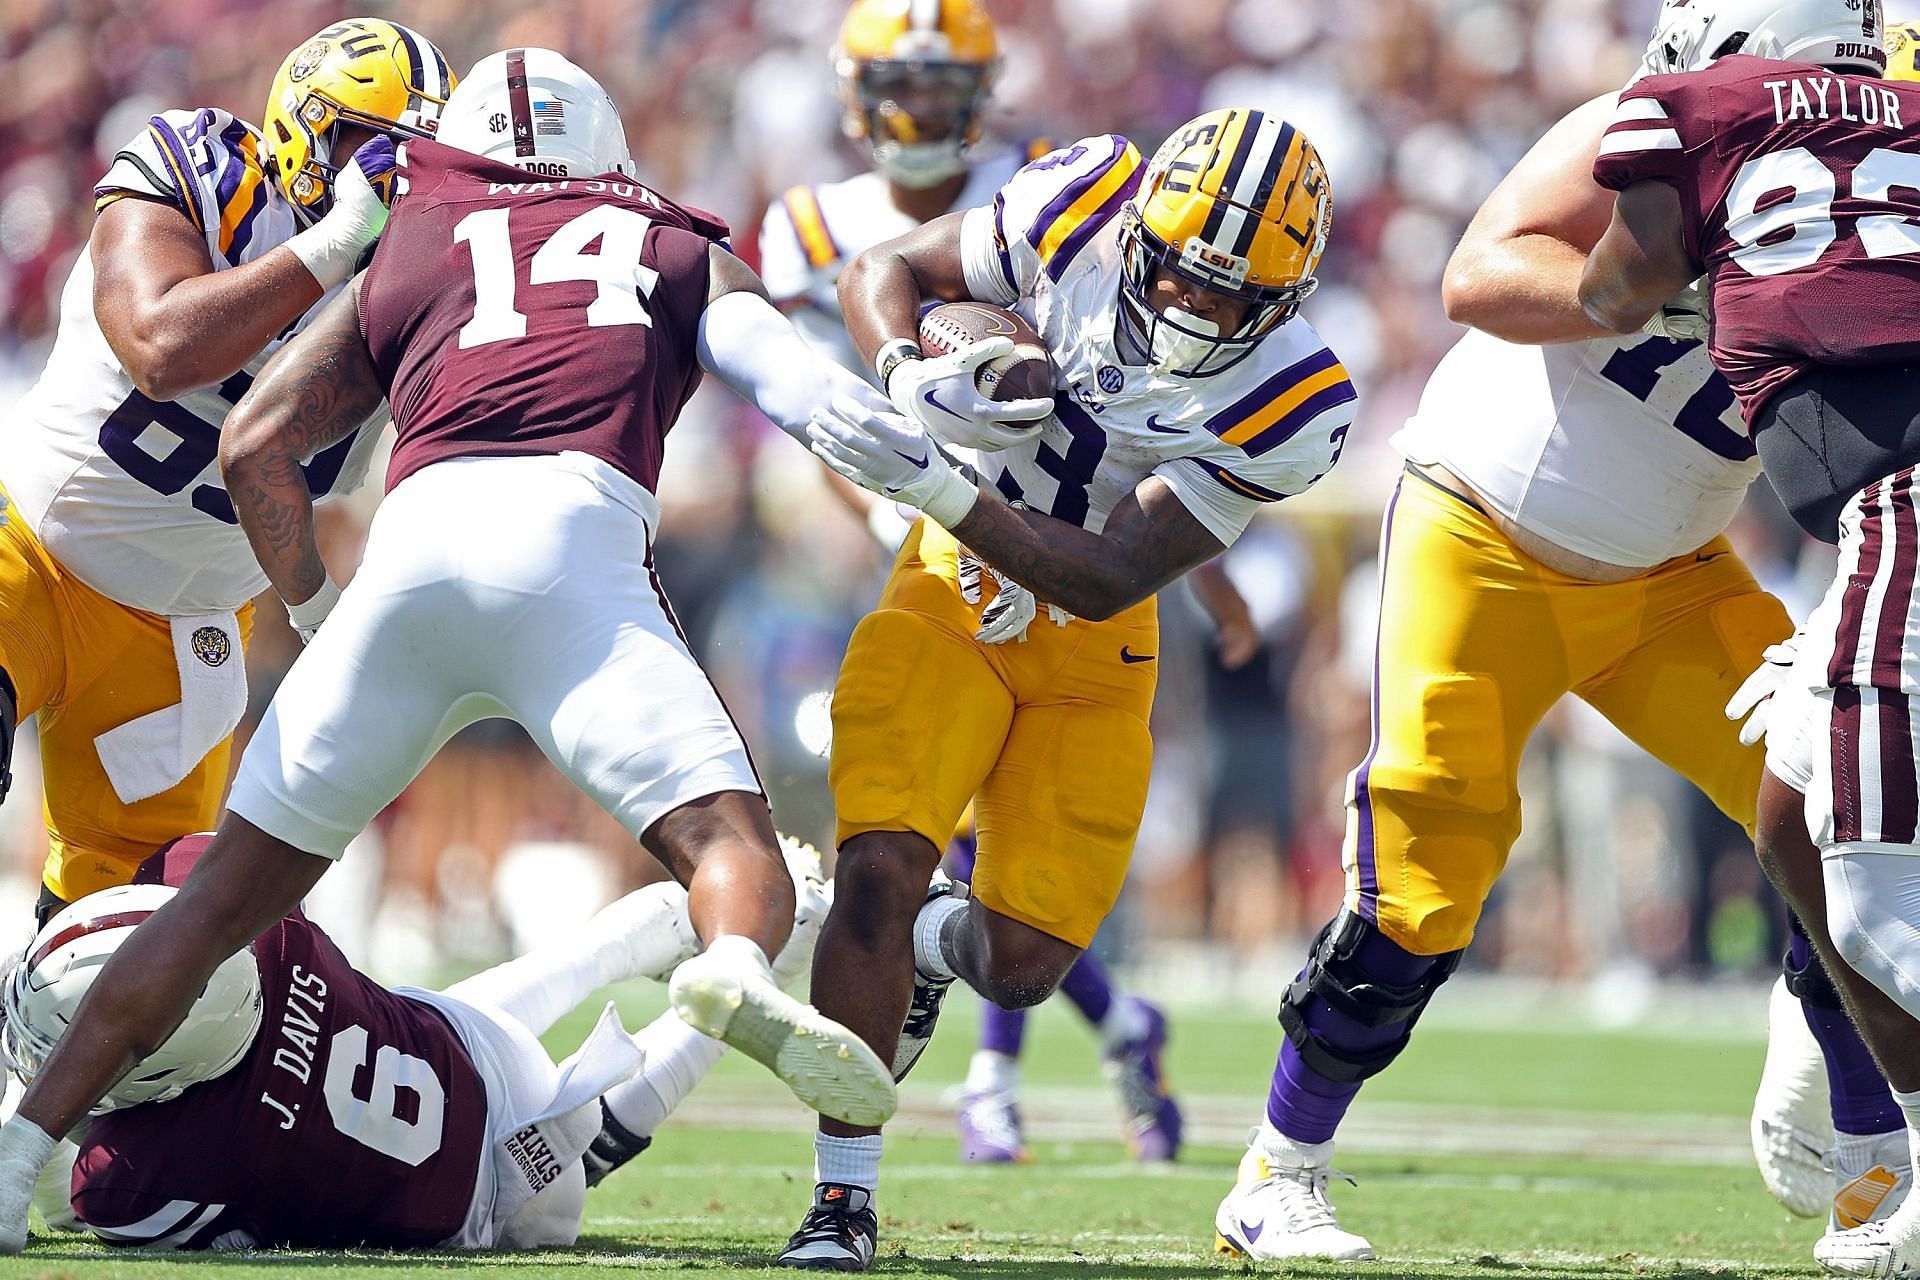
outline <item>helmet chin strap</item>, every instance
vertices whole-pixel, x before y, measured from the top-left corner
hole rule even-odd
[[[1221,332],[1218,323],[1197,316],[1176,306],[1170,305],[1162,310],[1152,330],[1150,366],[1156,374],[1167,374],[1179,369],[1193,370],[1213,352]]]

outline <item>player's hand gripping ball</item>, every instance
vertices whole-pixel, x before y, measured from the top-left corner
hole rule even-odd
[[[956,302],[934,307],[922,317],[918,338],[924,359],[901,361],[890,376],[887,391],[896,406],[939,439],[953,445],[990,451],[1008,448],[1029,439],[1052,410],[1053,365],[1043,342],[1026,321],[1011,311],[975,302]]]

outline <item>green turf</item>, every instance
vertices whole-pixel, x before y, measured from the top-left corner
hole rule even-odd
[[[1818,1227],[1786,1217],[1762,1192],[1754,1172],[1728,1158],[1705,1164],[1591,1157],[1543,1138],[1532,1155],[1430,1155],[1418,1119],[1470,1107],[1525,1148],[1533,1109],[1580,1116],[1594,1130],[1691,1126],[1736,1139],[1758,1069],[1758,1040],[1689,1041],[1676,1034],[1580,1032],[1557,1025],[1480,1033],[1455,1026],[1426,1027],[1398,1066],[1370,1087],[1354,1120],[1373,1117],[1373,1151],[1339,1159],[1359,1183],[1334,1189],[1345,1223],[1370,1237],[1386,1262],[1364,1267],[1312,1266],[1287,1272],[1306,1276],[1583,1278],[1815,1275],[1808,1251]],[[971,1046],[971,1010],[960,1005],[913,1082],[914,1117],[890,1141],[883,1193],[881,1271],[906,1276],[1163,1278],[1243,1275],[1249,1268],[1211,1253],[1211,1217],[1240,1152],[1226,1141],[1189,1148],[1178,1167],[1148,1171],[1126,1162],[1117,1137],[1036,1141],[1034,1163],[1016,1168],[964,1168],[955,1163],[951,1130],[935,1103],[939,1084],[958,1080]],[[802,1117],[753,1064],[728,1059],[689,1109],[692,1124],[670,1125],[645,1157],[590,1196],[581,1247],[533,1256],[272,1254],[171,1260],[106,1252],[68,1237],[37,1241],[26,1258],[0,1264],[0,1277],[147,1277],[211,1266],[221,1277],[265,1277],[290,1267],[331,1276],[428,1277],[460,1266],[503,1276],[582,1276],[615,1269],[695,1276],[760,1274],[809,1198],[810,1148]],[[1277,1031],[1267,1016],[1213,1012],[1181,1017],[1171,1058],[1180,1084],[1213,1113],[1256,1118]],[[1031,1029],[1028,1075],[1043,1097],[1105,1102],[1089,1039],[1069,1016],[1049,1010]],[[657,1009],[657,996],[644,992],[622,1001],[632,1023]],[[1403,1143],[1390,1124],[1409,1116]]]

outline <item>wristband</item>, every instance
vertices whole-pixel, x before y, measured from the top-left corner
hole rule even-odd
[[[49,1162],[57,1145],[57,1140],[47,1134],[34,1122],[16,1114],[0,1128],[0,1163],[16,1162],[31,1165],[36,1174]]]
[[[923,354],[916,340],[902,337],[891,340],[880,349],[875,358],[875,367],[882,390],[891,395],[888,384],[893,371],[904,361],[923,359]]]
[[[329,578],[324,579],[322,586],[307,600],[299,604],[287,604],[287,613],[290,621],[297,631],[309,631],[324,622],[341,597],[341,589]]]

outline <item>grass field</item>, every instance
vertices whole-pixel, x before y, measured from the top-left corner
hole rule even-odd
[[[1605,1032],[1582,1029],[1549,1007],[1425,1025],[1396,1068],[1371,1084],[1344,1131],[1339,1165],[1359,1181],[1334,1190],[1345,1224],[1371,1238],[1382,1263],[1292,1268],[1301,1276],[1585,1278],[1811,1275],[1816,1224],[1787,1217],[1764,1193],[1746,1155],[1745,1118],[1760,1065],[1759,998],[1728,997],[1753,1010],[1754,1030]],[[1078,1276],[1146,1280],[1249,1274],[1251,1267],[1211,1253],[1213,1210],[1231,1180],[1246,1129],[1258,1116],[1278,1029],[1265,1012],[1190,1012],[1177,1021],[1170,1063],[1190,1113],[1192,1141],[1175,1167],[1145,1170],[1127,1161],[1090,1039],[1065,1010],[1045,1009],[1029,1033],[1027,1114],[1035,1161],[1015,1169],[958,1166],[945,1090],[960,1079],[972,1042],[972,1008],[956,1007],[903,1095],[903,1115],[891,1130],[882,1191],[881,1272],[905,1276],[1031,1277]],[[69,1237],[36,1240],[27,1257],[0,1264],[0,1277],[147,1277],[206,1267],[223,1278],[299,1274],[408,1280],[470,1267],[489,1275],[579,1277],[615,1270],[687,1277],[781,1274],[763,1269],[807,1203],[811,1180],[809,1119],[749,1062],[726,1060],[641,1159],[590,1195],[580,1247],[540,1255],[237,1254],[181,1260],[104,1251]],[[659,1007],[654,991],[622,998],[632,1026]],[[555,1033],[561,1047],[584,1032],[584,1019]]]

